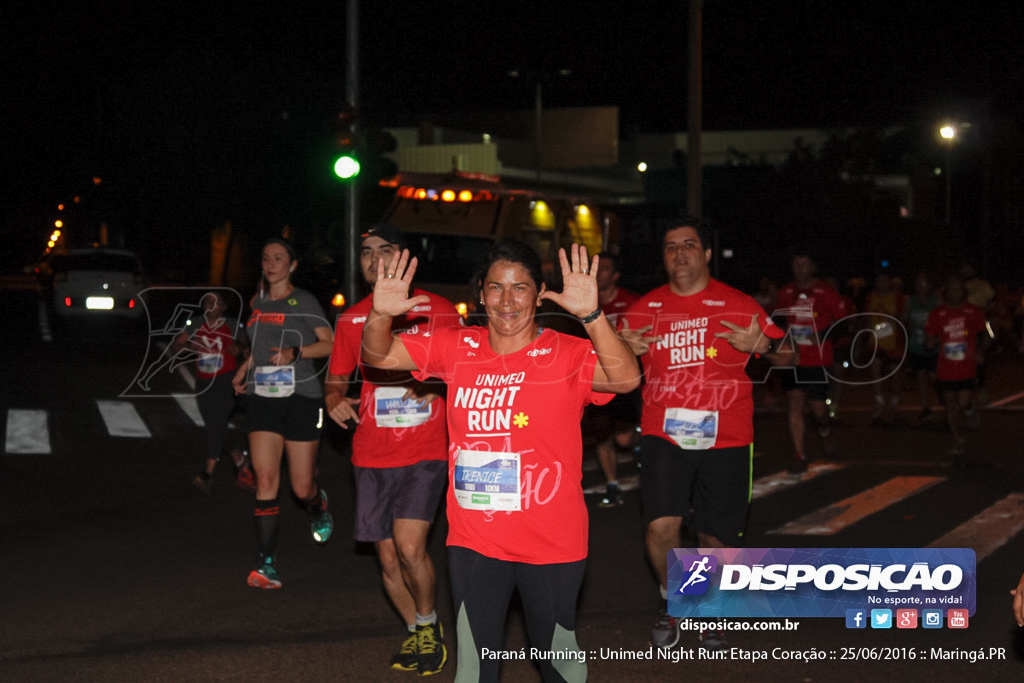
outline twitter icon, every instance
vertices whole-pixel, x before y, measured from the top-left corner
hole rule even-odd
[[[871,609],[871,627],[875,629],[892,629],[892,611],[888,609]]]

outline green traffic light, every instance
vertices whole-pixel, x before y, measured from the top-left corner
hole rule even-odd
[[[336,161],[334,165],[334,171],[337,176],[344,180],[355,178],[360,173],[360,165],[358,160],[354,157],[350,155],[342,155]]]

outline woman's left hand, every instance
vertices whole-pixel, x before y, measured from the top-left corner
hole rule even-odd
[[[583,318],[598,309],[598,291],[596,279],[599,257],[595,255],[588,270],[587,264],[588,256],[585,246],[573,244],[571,248],[571,264],[564,249],[559,249],[559,259],[562,273],[563,289],[561,294],[547,290],[540,294],[541,299],[551,300],[576,317]]]
[[[416,257],[410,257],[410,250],[404,249],[400,252],[396,252],[389,263],[385,263],[383,258],[379,259],[378,264],[377,278],[373,288],[372,301],[372,312],[395,317],[405,314],[417,305],[428,303],[430,298],[425,295],[409,296],[413,278],[418,262]]]

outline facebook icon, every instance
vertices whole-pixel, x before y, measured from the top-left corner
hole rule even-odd
[[[863,629],[867,627],[867,623],[866,610],[862,609],[846,609],[846,627],[853,629]]]

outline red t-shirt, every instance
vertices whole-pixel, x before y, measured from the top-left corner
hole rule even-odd
[[[586,403],[606,404],[614,395],[591,390],[597,358],[590,341],[545,329],[530,345],[511,354],[497,354],[490,348],[488,328],[468,327],[461,330],[443,329],[428,337],[424,335],[403,335],[405,347],[419,368],[413,375],[422,378],[438,376],[449,385],[448,422],[450,439],[449,484],[447,503],[449,526],[448,545],[465,547],[495,559],[536,564],[572,562],[586,558],[588,550],[588,515],[582,491],[582,436],[579,426]],[[486,466],[468,467],[468,457],[513,464],[518,459],[519,484],[518,496],[512,484],[514,477],[502,479],[506,497],[514,499],[517,510],[463,507],[459,501],[475,485],[466,471],[473,471],[485,483],[484,476],[499,474]],[[470,495],[473,505],[484,506],[490,501],[486,484],[480,486],[480,498]]]
[[[372,305],[372,296],[368,296],[341,314],[337,320],[329,372],[341,375],[351,375],[358,366],[362,379],[358,412],[360,421],[353,436],[352,461],[355,466],[373,468],[403,467],[427,460],[446,460],[448,442],[445,418],[445,400],[440,396],[429,405],[429,417],[417,413],[416,409],[400,401],[406,387],[414,383],[410,373],[383,370],[363,365],[360,360],[363,327]],[[452,303],[442,297],[416,289],[412,296],[426,294],[430,299],[429,303],[417,306],[407,314],[393,320],[392,332],[414,331],[432,332],[445,327],[461,327],[461,320]]]
[[[207,379],[224,374],[235,371],[237,367],[237,360],[228,350],[234,339],[233,333],[237,325],[236,321],[224,319],[216,327],[212,327],[205,320],[190,340],[194,345],[202,348],[197,359],[196,377]]]
[[[936,378],[942,381],[958,381],[974,379],[976,375],[976,362],[975,357],[978,334],[985,330],[985,314],[980,308],[968,303],[955,307],[943,304],[931,310],[924,328],[927,335],[938,337],[939,353],[936,365]]]
[[[652,324],[650,335],[662,338],[641,357],[644,369],[642,433],[661,437],[689,450],[743,446],[753,442],[753,412],[752,383],[745,370],[750,354],[738,351],[725,339],[715,337],[715,333],[731,331],[720,322],[725,321],[744,327],[749,326],[754,315],[767,336],[779,340],[783,335],[760,306],[750,296],[711,278],[707,287],[697,294],[682,296],[673,293],[667,284],[640,298],[622,318],[633,329]]]
[[[791,338],[799,354],[798,366],[806,367],[831,366],[833,361],[832,340],[825,334],[831,326],[853,311],[847,310],[847,305],[836,290],[820,280],[815,280],[811,286],[805,289],[798,287],[796,283],[791,283],[783,287],[779,292],[774,316],[785,316],[787,324],[787,336]]]
[[[606,317],[613,327],[617,327],[619,317],[629,309],[640,297],[640,295],[630,290],[618,286],[615,298],[600,305]]]

